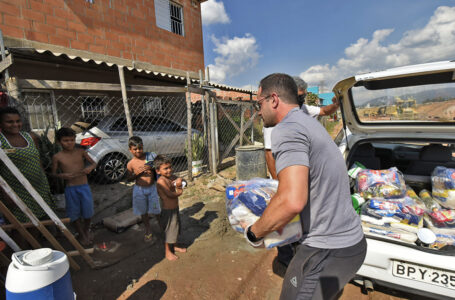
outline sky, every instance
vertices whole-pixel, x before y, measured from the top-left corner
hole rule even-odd
[[[202,15],[205,65],[209,67],[210,81],[241,88],[256,90],[260,80],[268,74],[278,72],[301,76],[311,86],[321,86],[324,92],[329,92],[338,81],[358,74],[407,65],[455,59],[455,0],[341,0],[209,0],[202,3]]]

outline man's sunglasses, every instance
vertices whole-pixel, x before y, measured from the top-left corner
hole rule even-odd
[[[253,107],[258,111],[262,110],[261,109],[262,103],[268,98],[272,96],[273,95],[269,95],[267,96],[262,98],[258,100],[254,103],[253,102]]]

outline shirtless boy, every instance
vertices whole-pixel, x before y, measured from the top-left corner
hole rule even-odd
[[[93,242],[93,235],[90,231],[91,218],[94,212],[93,207],[93,201],[91,191],[87,180],[87,176],[96,166],[96,164],[83,148],[75,148],[75,142],[76,134],[72,129],[63,127],[56,132],[56,139],[63,149],[52,157],[52,175],[64,179],[66,183],[65,191],[66,207],[67,214],[79,235],[81,244],[87,246]],[[62,173],[56,173],[59,168]],[[85,166],[86,161],[91,165]],[[85,219],[82,225],[81,218]]]
[[[158,193],[162,201],[162,209],[160,217],[160,224],[165,234],[165,256],[167,259],[172,261],[178,259],[174,252],[186,253],[187,249],[175,246],[180,229],[180,224],[178,198],[183,192],[183,189],[186,185],[186,181],[173,175],[171,161],[170,159],[159,154],[155,159],[154,164],[157,173],[161,175],[157,181],[157,185]]]
[[[149,214],[159,215],[161,209],[155,183],[155,175],[151,164],[156,156],[155,153],[143,151],[143,142],[141,138],[137,136],[132,136],[129,140],[129,151],[134,155],[127,165],[128,175],[128,180],[135,180],[135,184],[133,188],[133,214],[141,216],[145,229],[144,242],[152,242],[152,237],[151,228],[149,218]]]

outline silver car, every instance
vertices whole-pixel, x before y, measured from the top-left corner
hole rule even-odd
[[[122,179],[126,172],[126,162],[133,157],[129,151],[128,142],[129,138],[126,117],[124,116],[106,116],[94,127],[77,134],[76,138],[76,142],[85,147],[88,153],[97,163],[96,173],[104,182],[117,182]],[[144,142],[144,152],[154,152],[158,154],[164,154],[170,157],[179,157],[185,155],[185,147],[187,136],[187,127],[165,118],[153,116],[131,116],[134,135],[141,137]],[[199,134],[199,131],[193,129],[193,133]]]

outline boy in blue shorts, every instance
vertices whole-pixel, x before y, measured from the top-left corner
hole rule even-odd
[[[129,140],[129,151],[133,154],[133,158],[127,163],[128,177],[129,181],[135,180],[135,184],[133,188],[133,214],[141,216],[145,229],[144,241],[148,242],[152,241],[152,237],[149,214],[159,215],[161,211],[160,204],[155,182],[155,172],[153,168],[153,161],[156,156],[155,153],[143,151],[143,142],[141,138],[133,135]]]
[[[92,196],[90,188],[87,182],[87,176],[96,166],[96,164],[86,151],[80,148],[75,148],[75,142],[76,134],[72,129],[63,127],[56,132],[56,139],[63,149],[52,157],[52,175],[64,179],[66,183],[65,191],[66,207],[67,214],[79,235],[79,238],[82,245],[87,246],[93,242],[93,235],[90,231],[91,219],[94,213]],[[89,166],[85,166],[85,161],[89,162]],[[56,173],[59,168],[62,173]],[[83,217],[84,222],[80,221]]]

